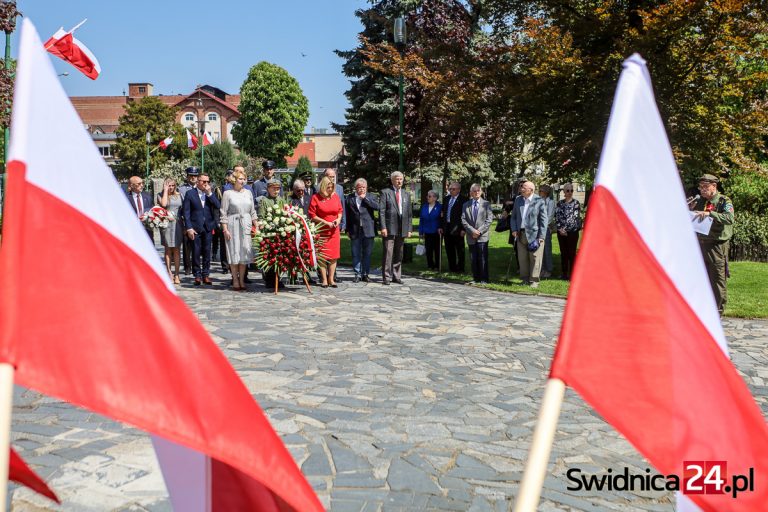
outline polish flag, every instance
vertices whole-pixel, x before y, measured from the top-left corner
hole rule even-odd
[[[39,476],[31,470],[22,458],[11,448],[9,462],[9,478],[10,480],[25,486],[34,491],[60,504],[60,502],[57,496]]]
[[[203,146],[206,146],[214,143],[213,137],[210,133],[206,131],[203,136]]]
[[[187,137],[188,148],[195,149],[197,149],[198,145],[198,138],[187,129],[186,131]]]
[[[99,76],[101,69],[98,61],[91,51],[80,41],[73,36],[75,30],[81,26],[86,20],[85,20],[67,32],[61,28],[52,36],[48,39],[44,45],[46,50],[52,54],[71,64],[89,78],[95,80]]]
[[[322,511],[322,505],[246,387],[195,316],[178,297],[155,248],[86,131],[63,89],[29,19],[23,21],[13,108],[7,190],[0,261],[3,283],[0,289],[0,361],[14,365],[16,383],[152,433],[174,510],[197,512],[245,510],[254,511]],[[58,271],[53,279],[23,269],[52,246],[68,248],[57,256]],[[46,237],[27,236],[37,231],[48,233]],[[39,321],[39,311],[45,311],[45,321]]]
[[[697,240],[691,227],[684,191],[654,98],[650,76],[642,58],[635,54],[625,62],[615,97],[588,215],[589,219],[580,250],[550,375],[567,383],[619,431],[663,474],[683,475],[685,461],[726,461],[728,476],[754,472],[754,491],[740,493],[735,499],[729,494],[689,494],[678,503],[684,510],[729,511],[764,511],[768,500],[768,429],[762,414],[728,357],[727,346]],[[695,486],[705,482],[703,474]]]
[[[173,137],[168,137],[159,142],[159,147],[164,150],[172,143],[173,139]]]

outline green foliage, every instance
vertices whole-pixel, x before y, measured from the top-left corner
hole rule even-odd
[[[731,241],[732,245],[742,247],[762,247],[764,251],[768,251],[768,214],[764,213],[740,212],[736,209],[734,224],[734,233]]]
[[[763,213],[768,212],[768,169],[765,174],[761,173],[757,173],[741,170],[733,170],[730,174],[727,180],[723,182],[724,193],[732,200],[737,216],[744,212]]]
[[[309,116],[308,102],[295,78],[279,66],[266,62],[261,62],[251,68],[240,90],[241,98],[239,109],[241,116],[233,131],[233,137],[237,142],[238,146],[248,154],[255,157],[266,157],[278,161],[291,154],[300,141]]]
[[[216,184],[223,184],[225,176],[227,170],[233,168],[236,161],[236,157],[233,145],[226,141],[214,143],[205,147],[205,166],[204,170]],[[201,147],[196,151],[196,157],[195,161],[199,164],[201,155]]]
[[[298,177],[299,176],[308,172],[313,172],[313,167],[310,160],[305,156],[301,156],[298,161],[295,171]]]
[[[147,145],[150,150],[150,170],[162,165],[170,159],[182,160],[189,157],[191,153],[186,146],[186,137],[184,129],[181,125],[175,122],[175,110],[161,102],[157,97],[148,96],[136,101],[128,103],[125,107],[125,114],[119,118],[119,125],[116,132],[118,137],[115,146],[115,152],[120,161],[119,173],[124,176],[137,175],[142,176],[146,174],[146,157]],[[165,151],[158,148],[159,142],[172,134],[174,139],[172,144]],[[150,132],[150,144],[146,142],[146,132]]]
[[[162,179],[166,179],[170,178],[175,180],[178,186],[186,182],[186,168],[192,166],[196,165],[193,159],[178,160],[169,160],[157,167],[151,170],[150,174],[150,178]]]

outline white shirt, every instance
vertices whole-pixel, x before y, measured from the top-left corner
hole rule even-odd
[[[355,198],[356,204],[359,211],[362,203],[362,199],[358,194]]]
[[[525,221],[528,209],[532,201],[533,194],[527,198],[524,199],[524,206],[522,214],[522,219],[524,223]]]
[[[447,217],[450,218],[450,215],[453,207],[456,201],[457,197],[458,196],[451,196],[451,198],[449,200],[448,206]]]
[[[434,205],[430,205],[429,207],[428,205],[428,213],[432,213],[430,212],[434,209]]]

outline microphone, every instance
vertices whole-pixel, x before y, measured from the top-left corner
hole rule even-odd
[[[687,204],[690,205],[700,199],[700,195],[698,194],[697,194],[693,197],[691,197],[687,199]]]

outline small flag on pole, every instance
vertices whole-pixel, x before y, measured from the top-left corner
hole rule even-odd
[[[205,131],[203,137],[203,146],[206,146],[214,143],[213,137],[210,133],[210,132]]]
[[[22,458],[11,448],[10,450],[9,469],[9,479],[27,487],[36,492],[60,504],[58,497],[38,475],[32,471]]]
[[[197,149],[198,145],[198,138],[187,129],[186,131],[187,137],[188,148],[195,149]]]
[[[159,142],[159,147],[164,150],[172,143],[173,139],[173,137],[167,137]]]
[[[52,36],[47,40],[44,46],[47,51],[52,54],[71,64],[89,78],[95,80],[99,76],[101,69],[98,61],[91,51],[80,41],[73,36],[75,30],[81,26],[86,20],[83,21],[67,32],[61,28]]]

